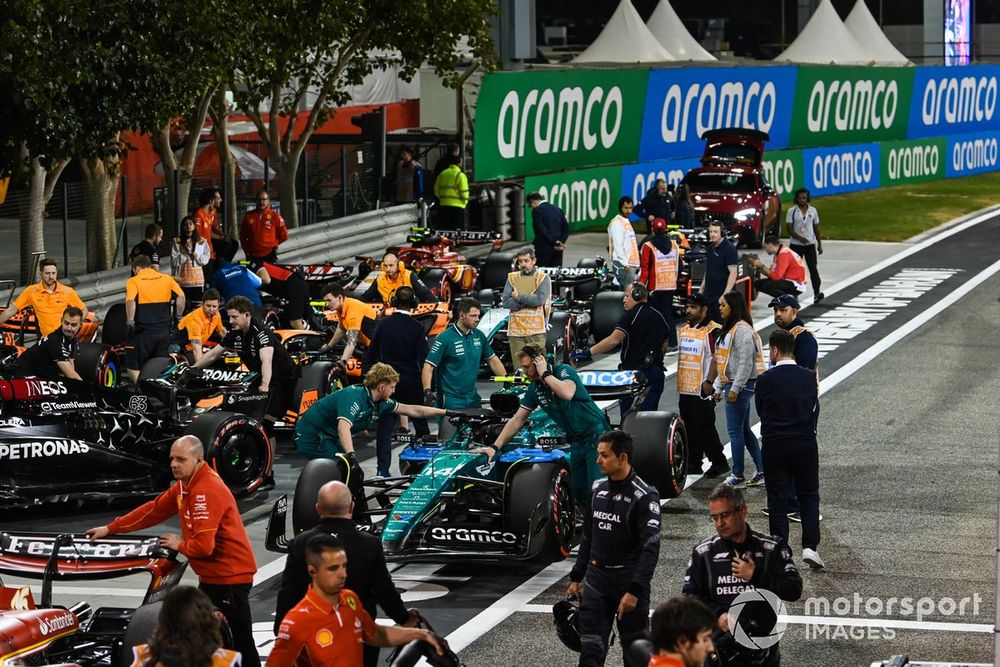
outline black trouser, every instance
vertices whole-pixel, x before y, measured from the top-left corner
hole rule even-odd
[[[241,653],[243,667],[260,667],[260,661],[252,631],[252,616],[249,601],[249,594],[252,587],[252,583],[240,584],[212,584],[200,583],[199,588],[206,593],[214,605],[225,617],[230,627],[233,636],[234,648]]]
[[[700,474],[703,457],[707,456],[712,465],[726,465],[726,460],[716,426],[715,402],[710,399],[706,400],[696,396],[684,394],[679,394],[679,412],[684,423],[688,439],[688,470],[696,470]]]
[[[266,262],[276,264],[278,260],[277,259],[277,253],[276,255],[277,248],[273,248],[270,252],[265,255],[259,256],[251,256],[247,252],[247,260],[252,263],[257,262]]]
[[[397,417],[396,413],[388,413],[381,416],[378,423],[376,438],[377,473],[386,475],[390,472],[391,460],[391,440]],[[400,403],[411,405],[422,405],[423,401],[421,380],[417,377],[401,374],[393,398]],[[429,434],[429,427],[426,419],[411,418],[417,436],[422,437]]]
[[[790,249],[803,258],[807,265],[809,271],[811,284],[814,294],[819,294],[821,291],[821,279],[818,270],[818,260],[817,249],[815,245],[805,245],[789,244]]]
[[[707,292],[703,292],[708,302],[708,318],[720,324],[720,325],[724,323],[719,306],[718,302],[722,295],[720,294],[715,294]]]
[[[631,568],[605,569],[595,566],[589,566],[585,577],[578,619],[578,626],[581,637],[580,667],[599,667],[604,665],[608,648],[608,638],[622,597],[627,591],[635,570]],[[623,650],[625,667],[641,667],[631,662],[628,648],[634,640],[643,636],[648,627],[650,597],[648,584],[633,610],[617,621],[619,643]]]
[[[464,229],[465,221],[465,209],[453,206],[439,206],[437,214],[436,224],[439,229],[459,230]]]
[[[769,530],[771,535],[788,540],[789,526],[787,514],[789,510],[788,499],[793,487],[799,502],[802,522],[802,547],[815,549],[820,541],[819,510],[818,447],[815,441],[809,442],[781,441],[763,441],[762,453],[767,477],[766,487],[769,512]]]
[[[775,297],[786,294],[790,294],[797,297],[800,293],[799,289],[794,282],[786,279],[774,280],[769,278],[765,278],[756,281],[756,286],[759,292]]]
[[[649,304],[661,313],[665,320],[667,325],[667,341],[670,347],[676,347],[678,343],[677,338],[673,305],[675,290],[656,290],[651,293],[649,297]]]
[[[563,259],[563,252],[555,250],[555,248],[547,244],[543,245],[535,244],[534,247],[538,266],[543,267],[561,267]]]

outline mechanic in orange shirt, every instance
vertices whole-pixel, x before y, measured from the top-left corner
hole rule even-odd
[[[170,465],[176,483],[154,499],[106,525],[89,529],[86,534],[93,541],[114,534],[133,532],[156,525],[175,516],[180,517],[181,535],[168,533],[160,536],[159,544],[184,555],[199,578],[199,586],[225,616],[232,630],[235,647],[242,655],[243,667],[259,667],[260,663],[253,637],[249,594],[257,568],[253,551],[233,495],[214,469],[204,461],[204,446],[196,436],[187,435],[177,439],[170,448]]]
[[[257,208],[253,211],[248,211],[245,215],[240,228],[240,242],[249,262],[264,261],[273,263],[277,262],[277,247],[288,238],[288,232],[284,221],[280,214],[270,208],[269,195],[265,190],[259,190],[257,197]]]
[[[197,233],[199,237],[208,241],[210,249],[210,258],[214,260],[217,256],[214,242],[217,239],[225,239],[218,217],[218,210],[221,206],[222,199],[220,190],[213,188],[205,188],[199,195],[199,208],[191,215],[195,220]]]
[[[67,306],[75,306],[83,311],[85,321],[88,312],[86,307],[75,290],[58,282],[58,265],[54,259],[47,258],[38,263],[42,278],[39,283],[27,286],[7,309],[0,313],[0,324],[11,318],[20,310],[32,306],[39,329],[39,337],[43,337],[61,327],[62,314]]]
[[[430,643],[440,655],[444,653],[443,640],[424,629],[377,625],[363,607],[356,593],[344,588],[347,576],[347,558],[343,543],[332,535],[323,533],[310,538],[306,546],[307,569],[312,579],[312,583],[304,598],[286,614],[281,624],[266,667],[361,667],[363,663],[363,644],[382,647],[396,646],[420,640]]]
[[[140,255],[132,260],[133,275],[126,283],[125,310],[131,348],[126,355],[126,371],[132,383],[137,385],[140,372],[145,362],[154,357],[168,356],[175,314],[183,313],[185,305],[185,296],[180,286],[172,277],[157,270],[146,255]]]
[[[203,353],[203,344],[216,333],[221,340],[228,333],[222,322],[219,312],[221,297],[217,290],[210,288],[203,293],[201,306],[192,311],[179,321],[177,342],[181,347],[190,344],[195,363],[200,359]]]
[[[336,311],[338,318],[338,326],[328,343],[320,347],[320,351],[325,352],[336,344],[343,338],[347,339],[341,359],[345,361],[352,358],[356,347],[359,342],[367,346],[373,333],[378,313],[375,307],[371,305],[345,295],[343,286],[330,283],[321,290],[321,297],[326,304],[328,310]]]
[[[716,619],[711,609],[697,598],[682,596],[670,600],[658,606],[652,615],[650,633],[654,650],[647,667],[702,667],[710,654],[714,651],[712,636],[716,626]]]

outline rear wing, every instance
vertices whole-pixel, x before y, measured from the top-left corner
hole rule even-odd
[[[641,371],[627,370],[584,370],[577,372],[587,391],[594,400],[608,400],[624,398],[634,396],[646,387],[647,381],[645,376]],[[530,384],[531,380],[521,374],[506,376],[493,376],[492,381],[513,386]]]
[[[456,245],[463,246],[492,244],[497,251],[503,244],[503,237],[499,232],[487,231],[457,230],[442,230],[416,226],[411,228],[410,233],[407,237],[407,243],[418,243],[431,241],[440,237],[446,237]]]
[[[0,573],[42,581],[41,607],[51,606],[51,586],[53,580],[100,580],[147,572],[152,576],[143,603],[155,602],[163,597],[168,590],[179,582],[188,564],[178,561],[176,552],[159,546],[157,537],[144,535],[112,536],[92,543],[85,535],[33,532],[1,532],[0,537]]]
[[[552,282],[555,287],[570,287],[594,280],[603,281],[609,273],[602,259],[598,267],[538,267],[538,270],[550,277]]]

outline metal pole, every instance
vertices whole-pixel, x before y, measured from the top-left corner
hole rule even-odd
[[[69,246],[68,237],[68,217],[69,213],[68,200],[68,183],[64,181],[63,186],[63,218],[62,222],[63,242],[63,250],[64,256],[63,269],[64,275],[69,275],[69,254],[68,250]]]
[[[125,266],[128,262],[128,254],[129,250],[128,245],[127,219],[128,213],[128,195],[127,176],[121,175],[121,193],[122,200],[121,204],[122,212],[122,261]]]
[[[309,206],[309,164],[307,154],[308,146],[303,151],[302,155],[303,163],[302,167],[303,179],[303,204],[304,214],[302,217],[304,221],[303,225],[312,223],[309,216],[310,207]]]
[[[341,169],[342,195],[343,215],[345,218],[348,214],[348,202],[347,189],[348,185],[347,176],[346,148],[342,146],[341,149]]]

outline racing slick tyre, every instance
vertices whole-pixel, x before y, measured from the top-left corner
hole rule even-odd
[[[483,308],[491,308],[496,304],[497,294],[496,290],[489,288],[479,289],[476,295],[477,300],[478,300]]]
[[[556,363],[569,363],[573,347],[571,319],[571,313],[558,311],[551,314],[546,339],[546,348],[548,352],[553,354]]]
[[[272,472],[272,455],[270,443],[262,425],[248,416],[225,411],[211,411],[203,414],[186,427],[184,434],[197,436],[204,446],[206,460],[216,471],[232,492],[235,497],[245,496],[257,490]]]
[[[544,563],[559,561],[568,557],[572,548],[575,528],[575,512],[570,483],[569,469],[560,463],[536,463],[516,468],[508,489],[507,514],[508,530],[520,539],[527,539],[533,551],[527,555],[532,560]]]
[[[159,616],[162,606],[162,601],[143,605],[135,609],[126,627],[122,640],[121,650],[116,665],[120,667],[130,667],[134,660],[134,648],[139,645],[149,643],[158,626]]]
[[[296,535],[313,527],[319,520],[316,509],[318,491],[326,483],[332,481],[340,481],[345,482],[347,478],[347,469],[343,458],[330,459],[320,458],[309,461],[303,468],[296,483],[293,499],[292,514],[293,535]]]
[[[512,264],[515,257],[514,251],[504,251],[502,252],[493,252],[487,257],[480,273],[480,289],[487,288],[502,290],[505,286],[508,274],[512,271]]]
[[[594,342],[599,342],[612,333],[624,313],[624,306],[623,301],[624,293],[620,291],[602,292],[595,295],[591,308],[591,330]]]
[[[646,482],[653,485],[659,492],[661,499],[672,498],[679,495],[683,489],[686,476],[688,451],[686,431],[683,422],[677,414],[664,411],[630,412],[621,427],[623,431],[632,434],[634,451],[632,463],[638,475]]]
[[[117,303],[110,307],[102,324],[102,344],[114,346],[126,343],[128,339],[128,333],[127,320],[123,303]]]
[[[138,382],[141,384],[143,380],[159,378],[170,368],[175,365],[174,359],[170,357],[154,357],[145,362],[139,374]]]
[[[446,270],[439,268],[429,268],[419,277],[425,284],[438,298],[442,303],[450,303],[452,296],[452,285],[450,281]]]
[[[291,407],[299,418],[313,404],[330,393],[332,371],[335,363],[328,361],[317,361],[301,368],[301,373],[294,392]]]
[[[113,388],[118,386],[120,365],[118,356],[112,348],[103,344],[91,343],[82,343],[75,361],[75,367],[78,373],[85,382],[92,383],[100,386]]]

